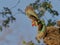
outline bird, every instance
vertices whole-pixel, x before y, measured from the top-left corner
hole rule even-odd
[[[36,26],[39,19],[37,14],[32,6],[28,6],[25,8],[25,12],[29,19],[30,18],[32,21],[32,26]]]
[[[37,14],[32,6],[28,6],[25,8],[25,12],[28,17],[29,18],[30,18],[32,22],[32,26],[37,26],[38,28],[38,33],[36,37],[36,38],[38,41],[43,37],[45,33],[44,34],[45,30],[45,27],[44,22],[39,19],[38,14]],[[43,24],[43,28],[42,26]],[[40,23],[41,22],[43,23]],[[42,24],[42,25],[41,26],[41,24]]]

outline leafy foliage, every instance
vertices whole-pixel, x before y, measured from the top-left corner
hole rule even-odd
[[[47,26],[53,26],[57,23],[55,22],[50,19],[49,18]]]
[[[3,7],[4,11],[2,12],[0,12],[0,13],[2,16],[2,18],[6,18],[7,19],[3,20],[2,26],[7,27],[9,27],[9,23],[14,21],[15,20],[17,19],[12,15],[12,11],[7,7]],[[2,29],[2,27],[0,26],[1,31]]]
[[[58,16],[59,14],[55,9],[54,11],[52,4],[51,5],[51,1],[47,0],[44,0],[42,3],[41,0],[36,0],[35,2],[30,4],[35,10],[37,10],[38,13],[37,13],[40,19],[43,15],[44,17],[45,12],[47,11],[51,14],[53,14],[50,16],[54,17],[52,16]],[[0,13],[2,16],[2,18],[6,18],[7,19],[3,20],[2,26],[5,27],[7,27],[8,26],[9,28],[9,23],[15,21],[16,19],[13,15],[12,11],[10,11],[12,10],[7,7],[3,7],[3,11],[1,12]],[[52,22],[51,20],[47,20],[48,23],[47,26],[54,25],[57,23],[54,21]],[[22,12],[23,11],[19,9],[19,11],[20,11],[24,14],[26,13]],[[1,29],[2,31],[2,28]]]
[[[31,41],[28,42],[24,41],[23,40],[23,44],[28,45],[33,45],[35,44]]]
[[[53,15],[51,15],[54,19],[54,16],[58,16],[59,14],[55,9],[54,11],[52,4],[51,5],[51,1],[47,0],[44,0],[41,4],[40,0],[36,0],[34,3],[30,4],[34,9],[38,11],[38,15],[41,19],[42,15],[43,17],[46,11],[47,11],[51,14]],[[55,19],[52,23],[52,19],[47,20],[48,23],[47,26],[51,26],[52,24],[54,26],[56,24]]]

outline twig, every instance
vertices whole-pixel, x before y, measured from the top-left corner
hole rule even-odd
[[[23,14],[25,15],[27,14],[20,9],[17,10],[19,11]]]

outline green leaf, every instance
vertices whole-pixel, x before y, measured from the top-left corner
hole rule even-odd
[[[57,16],[59,15],[57,11],[53,10],[53,14]]]
[[[30,6],[34,5],[32,4],[31,2]]]
[[[16,20],[16,18],[12,16],[11,17],[12,20]]]
[[[5,12],[5,14],[12,14],[11,10],[7,7],[3,7]]]
[[[7,19],[3,21],[2,25],[5,27],[8,26],[9,22],[10,22],[10,18],[8,17]]]
[[[38,9],[38,5],[35,3],[33,3],[33,7],[34,9]]]
[[[40,1],[41,0],[36,0],[35,3],[39,3]]]
[[[26,41],[23,41],[23,44],[26,44]]]
[[[2,26],[0,26],[0,31],[2,31]]]
[[[58,16],[59,14],[57,11],[50,8],[49,7],[48,12],[51,14],[53,14],[53,16]]]
[[[48,21],[47,27],[48,26],[53,26],[57,23],[56,22],[51,20],[50,18]]]

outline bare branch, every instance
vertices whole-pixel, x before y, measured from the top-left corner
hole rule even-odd
[[[12,7],[9,9],[12,9],[16,7],[20,2],[20,0],[18,0],[16,4]]]

